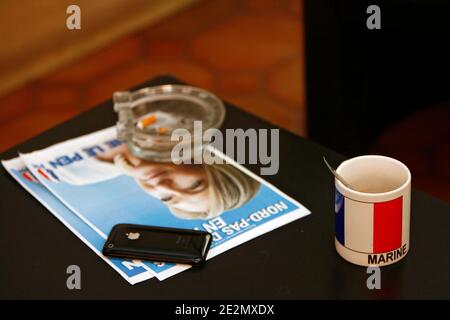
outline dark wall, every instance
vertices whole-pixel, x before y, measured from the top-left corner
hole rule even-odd
[[[367,1],[359,0],[305,0],[305,14],[307,65],[308,125],[311,138],[350,156],[366,152],[382,130],[416,110],[450,99],[450,1],[416,0]],[[381,10],[381,30],[370,30],[366,27],[367,7],[371,4],[377,4]]]

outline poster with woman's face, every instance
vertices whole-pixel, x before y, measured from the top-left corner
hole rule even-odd
[[[214,236],[208,259],[226,250],[310,213],[303,206],[257,176],[220,154],[226,161],[220,164],[177,164],[140,159],[131,154],[125,145],[116,140],[115,128],[109,128],[23,156],[22,158],[33,173],[55,196],[76,214],[89,226],[105,239],[115,224],[126,223],[206,230]],[[186,269],[185,266],[147,263],[160,280]]]

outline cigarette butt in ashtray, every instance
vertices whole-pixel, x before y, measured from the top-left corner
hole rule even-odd
[[[154,124],[157,122],[157,118],[156,115],[152,114],[138,121],[138,125],[137,123],[138,128],[143,129],[144,129],[150,125]]]
[[[169,128],[165,127],[161,127],[158,129],[158,133],[161,134],[167,134],[169,132]]]
[[[137,127],[142,130],[150,126],[154,125],[153,130],[160,135],[165,135],[169,134],[171,130],[169,127],[165,126],[161,126],[161,124],[163,124],[167,123],[167,119],[163,116],[162,119],[160,116],[158,120],[158,118],[156,114],[150,114],[150,115],[142,117],[137,123]]]

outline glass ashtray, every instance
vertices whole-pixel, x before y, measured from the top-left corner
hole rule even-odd
[[[219,128],[223,122],[225,115],[225,107],[220,99],[208,91],[195,87],[171,84],[145,88],[135,91],[115,92],[113,96],[114,109],[118,114],[117,130],[119,139],[127,143],[129,149],[135,156],[148,160],[163,162],[173,161],[172,156],[172,150],[174,146],[182,143],[191,148],[191,152],[181,157],[192,157],[202,149],[204,144],[203,137],[203,132],[211,128]],[[189,139],[171,140],[172,132],[177,129],[186,129],[182,131],[188,133]],[[195,121],[201,121],[201,130],[194,130]]]

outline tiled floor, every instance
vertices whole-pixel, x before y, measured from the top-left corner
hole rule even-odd
[[[299,134],[306,133],[305,109],[304,54],[301,0],[204,0],[190,8],[159,23],[119,41],[70,65],[66,66],[0,98],[0,152],[111,97],[113,91],[126,89],[161,73],[171,73],[192,84],[212,91],[220,96],[269,121]]]

